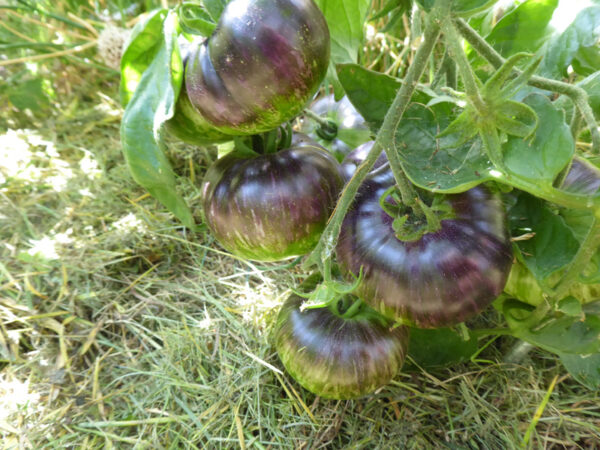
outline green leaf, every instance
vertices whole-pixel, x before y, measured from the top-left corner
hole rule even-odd
[[[177,8],[180,25],[183,31],[190,34],[200,35],[206,37],[210,36],[216,27],[216,25],[211,16],[203,6],[201,5],[189,2],[184,2]]]
[[[218,22],[223,11],[229,0],[202,0],[202,4],[206,9],[216,24]]]
[[[339,79],[347,95],[351,102],[365,119],[371,129],[375,132],[380,128],[387,112],[392,103],[397,91],[401,85],[401,81],[396,78],[369,70],[356,64],[345,64],[336,66]]]
[[[539,49],[549,34],[548,25],[552,17],[554,11],[558,5],[558,0],[529,0],[522,3],[503,17],[494,27],[486,39],[496,50],[506,57],[521,52],[534,52]]]
[[[156,54],[161,46],[163,39],[162,33],[163,23],[167,15],[167,9],[160,9],[152,11],[143,21],[138,22],[132,31],[121,60],[121,70],[120,93],[121,102],[123,106],[127,105],[131,99],[141,79],[144,72],[152,63],[155,59]]]
[[[544,201],[526,193],[520,193],[517,203],[508,211],[509,223],[512,235],[517,236],[526,233],[536,233],[531,239],[516,241],[522,260],[538,281],[543,282],[552,274],[568,265],[573,259],[579,247],[579,243],[562,217],[552,212]]]
[[[520,188],[522,187],[521,180],[536,184],[536,190],[551,189],[552,182],[569,161],[574,151],[574,143],[561,111],[556,109],[546,97],[538,94],[532,94],[526,98],[524,103],[532,108],[538,116],[539,124],[533,139],[526,141],[517,137],[509,137],[503,145],[504,161],[509,176],[505,176],[492,165],[486,155],[479,137],[461,145],[455,145],[461,135],[449,135],[436,138],[460,112],[449,103],[439,103],[429,108],[419,104],[412,104],[407,110],[396,132],[396,147],[401,157],[404,169],[413,183],[425,189],[449,193],[461,192],[485,181],[494,180]]]
[[[523,102],[532,108],[538,115],[539,123],[533,142],[526,141],[520,138],[511,136],[503,146],[505,164],[510,173],[517,175],[535,182],[550,185],[563,168],[568,164],[575,150],[575,145],[569,128],[565,122],[562,112],[556,109],[546,97],[538,94],[531,94]]]
[[[410,334],[410,339],[408,353],[409,357],[418,365],[424,368],[446,366],[466,361],[470,359],[478,350],[477,340],[472,334],[468,340],[464,340],[460,335],[450,328],[424,329],[412,328]]]
[[[572,296],[567,296],[558,302],[556,310],[568,316],[580,318],[582,317],[583,311],[581,302]]]
[[[596,46],[591,46],[589,47],[581,47],[575,56],[572,62],[572,66],[575,73],[585,76],[592,74],[600,69],[600,49]]]
[[[174,12],[170,12],[165,19],[160,42],[156,49],[154,58],[141,77],[139,84],[125,110],[121,125],[121,139],[124,155],[134,180],[145,188],[189,228],[193,228],[193,219],[190,211],[181,196],[177,194],[175,186],[175,177],[169,162],[164,153],[160,132],[162,124],[173,116],[176,102],[181,86],[183,73],[183,66],[177,43],[176,17]]]
[[[560,356],[561,361],[567,370],[573,377],[577,381],[592,390],[600,390],[600,353],[595,353],[587,355],[582,355],[565,353],[561,353]]]
[[[499,0],[455,0],[452,9],[454,14],[461,17],[469,17],[480,13],[492,7]]]
[[[586,314],[585,320],[570,316],[565,316],[553,318],[533,327],[525,326],[527,322],[527,314],[532,310],[526,305],[519,307],[516,302],[506,301],[504,305],[504,314],[508,324],[514,336],[553,353],[584,354],[596,353],[600,351],[600,317],[594,314]]]
[[[600,38],[600,6],[591,6],[581,11],[577,16],[573,23],[561,34],[552,38],[547,44],[544,49],[544,58],[541,64],[539,71],[541,75],[553,78],[559,79],[567,75],[567,69],[582,47],[593,47]]]
[[[337,64],[350,63],[357,63],[359,50],[363,44],[363,28],[369,8],[371,4],[371,0],[340,0],[333,2],[330,0],[314,0],[323,13],[327,22],[330,34],[331,44],[331,49],[330,64],[327,76],[328,80],[339,87],[335,68]],[[338,88],[335,96],[337,101],[343,96],[343,92]]]
[[[351,102],[363,117],[373,132],[377,132],[381,126],[386,114],[394,99],[397,91],[402,84],[401,80],[381,73],[369,70],[357,64],[341,64],[337,66],[338,77],[347,95]],[[413,101],[426,102],[430,99],[421,92],[417,91],[413,97]]]

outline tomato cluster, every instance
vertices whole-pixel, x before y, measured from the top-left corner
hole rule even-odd
[[[304,255],[314,249],[335,207],[343,187],[373,147],[373,140],[357,146],[370,137],[367,126],[347,99],[337,103],[327,96],[312,106],[315,115],[341,120],[342,140],[324,128],[303,130],[317,135],[313,138],[278,127],[296,116],[315,93],[325,75],[329,60],[329,33],[324,18],[312,0],[233,0],[228,4],[212,36],[184,51],[185,75],[175,117],[168,122],[168,130],[185,141],[196,143],[223,142],[237,136],[252,136],[236,138],[234,150],[219,159],[208,169],[202,184],[203,220],[219,244],[238,257],[262,261],[275,261]],[[481,186],[446,198],[452,216],[443,219],[439,229],[410,242],[399,238],[393,225],[395,218],[381,205],[395,181],[383,153],[375,165],[376,171],[364,181],[342,225],[336,252],[340,271],[335,280],[323,281],[319,273],[309,277],[281,308],[274,330],[275,345],[284,367],[304,387],[322,397],[344,399],[367,395],[390,381],[402,365],[407,350],[409,325],[427,328],[454,325],[478,313],[501,293],[507,279],[513,255],[500,198]],[[319,307],[303,309],[304,299],[330,283],[343,284],[342,277],[356,284],[353,292],[331,289]],[[314,140],[330,144],[329,152]]]

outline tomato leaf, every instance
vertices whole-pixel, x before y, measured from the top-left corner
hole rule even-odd
[[[371,2],[370,0],[341,0],[334,2],[326,0],[314,0],[325,16],[329,28],[331,43],[330,65],[327,78],[337,87],[336,92],[336,100],[338,100],[344,95],[338,80],[335,68],[336,64],[349,63],[356,63],[358,58],[358,52],[363,43],[363,27]]]
[[[167,10],[163,9],[159,9],[152,12],[142,21],[138,22],[133,29],[122,56],[121,63],[121,70],[120,93],[121,103],[124,107],[129,103],[137,87],[141,80],[142,75],[152,62],[161,44],[163,23],[167,15]]]
[[[202,0],[202,4],[206,9],[209,14],[215,23],[218,22],[223,11],[229,0]]]
[[[551,211],[545,202],[526,193],[521,193],[517,202],[508,212],[512,236],[517,236],[526,233],[536,233],[531,239],[517,241],[516,245],[520,251],[521,258],[537,280],[542,282],[555,272],[563,268],[572,261],[579,247],[579,243],[562,217]]]
[[[559,355],[562,363],[575,380],[592,390],[596,390],[600,389],[600,353],[595,353],[587,355],[583,355],[566,353],[560,353]]]
[[[478,14],[492,7],[498,0],[455,0],[453,4],[453,12],[457,15],[463,17],[469,17],[473,15]]]
[[[577,317],[566,315],[556,318],[552,318],[539,325],[529,326],[527,321],[528,315],[531,311],[531,307],[517,302],[505,302],[503,313],[514,336],[548,351],[558,354],[567,353],[567,354],[588,354],[600,352],[600,317],[584,309],[586,314],[584,321]]]
[[[567,27],[563,33],[552,38],[545,47],[544,52],[544,58],[540,66],[539,73],[544,76],[559,79],[567,75],[567,69],[582,48],[594,46],[600,37],[600,6],[590,6],[579,13],[572,24]]]
[[[169,12],[164,21],[160,43],[156,44],[153,59],[141,76],[139,83],[125,110],[121,125],[121,139],[124,155],[134,180],[149,191],[149,193],[164,205],[189,228],[194,227],[191,213],[181,196],[176,192],[175,177],[170,164],[163,151],[160,130],[163,123],[173,116],[175,104],[181,87],[183,72],[183,66],[177,43],[175,12]]]
[[[558,302],[556,310],[568,316],[580,318],[582,317],[583,311],[581,302],[573,296],[567,296]]]
[[[539,189],[550,188],[553,181],[561,170],[566,166],[574,152],[574,143],[561,111],[556,109],[546,97],[538,94],[531,94],[526,98],[524,103],[531,107],[539,116],[539,125],[532,141],[510,136],[503,145],[505,165],[509,173],[508,177],[503,176],[488,160],[479,137],[456,147],[457,136],[449,135],[435,138],[442,131],[447,128],[450,122],[459,113],[448,103],[438,103],[429,108],[419,104],[413,104],[407,110],[396,132],[396,146],[403,161],[403,165],[409,178],[416,184],[425,189],[446,192],[462,192],[484,181],[495,180],[519,187],[519,179],[535,182]]]
[[[183,31],[190,34],[200,35],[206,37],[210,36],[216,27],[216,24],[207,10],[201,5],[188,2],[184,2],[177,8],[180,25]]]
[[[502,17],[494,27],[486,39],[494,48],[504,56],[507,57],[520,52],[534,52],[539,49],[542,44],[548,37],[550,31],[548,25],[552,17],[554,11],[558,5],[558,0],[531,0],[523,2],[514,9]]]
[[[408,354],[417,365],[424,368],[446,366],[466,361],[470,359],[476,352],[478,348],[476,336],[471,335],[467,341],[452,329],[448,328],[426,329],[412,328],[410,334],[410,338]]]
[[[338,77],[349,99],[354,106],[364,118],[373,132],[377,132],[381,126],[386,114],[394,99],[397,91],[402,84],[401,80],[381,73],[369,70],[357,64],[338,64],[337,69]],[[427,102],[430,98],[418,90],[413,97],[413,101],[423,102]]]
[[[562,169],[568,164],[575,150],[575,146],[572,136],[561,111],[557,110],[546,97],[538,94],[531,94],[523,102],[531,107],[538,114],[539,124],[535,137],[532,142],[511,135],[503,146],[505,164],[510,173],[543,184],[550,185]]]

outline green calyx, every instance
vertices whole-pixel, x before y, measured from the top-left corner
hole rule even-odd
[[[498,169],[505,171],[500,143],[502,135],[516,136],[525,139],[530,139],[534,136],[539,124],[538,116],[530,106],[510,99],[530,80],[541,61],[540,57],[533,58],[523,71],[514,77],[514,70],[519,62],[533,56],[526,53],[517,53],[506,60],[484,85],[476,76],[469,65],[462,47],[458,42],[458,34],[451,19],[446,19],[443,25],[447,43],[452,55],[460,70],[466,90],[466,94],[458,94],[451,90],[445,90],[451,95],[456,95],[467,102],[464,111],[442,132],[436,137],[442,137],[452,135],[456,136],[456,145],[462,145],[479,134],[484,142],[489,158]]]
[[[433,194],[423,190],[414,202],[418,205],[418,211],[402,202],[397,186],[390,186],[380,197],[379,202],[380,206],[384,212],[393,218],[392,226],[398,239],[407,242],[412,242],[420,239],[423,235],[438,231],[441,227],[441,221],[454,218],[455,214],[453,209],[447,201],[445,196],[440,194]]]

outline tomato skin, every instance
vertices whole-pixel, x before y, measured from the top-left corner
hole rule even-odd
[[[329,31],[324,16],[312,0],[233,0],[226,7],[213,34],[205,41],[191,49],[190,58],[185,71],[185,85],[192,104],[207,121],[224,133],[234,135],[256,134],[272,129],[297,115],[317,90],[326,73],[329,61]]]
[[[379,198],[391,182],[379,183],[375,180],[367,180],[360,189],[355,204],[344,219],[337,247],[337,258],[342,270],[357,276],[363,266],[363,279],[355,293],[375,309],[387,317],[423,328],[433,328],[457,324],[475,315],[492,302],[502,292],[512,264],[512,249],[503,206],[500,197],[493,195],[485,188],[480,186],[460,194],[454,194],[447,197],[455,214],[454,218],[442,220],[440,231],[426,234],[414,242],[404,242],[397,238],[392,227],[392,218],[382,210],[379,204]]]
[[[244,258],[263,261],[275,261],[305,254],[315,246],[337,201],[343,182],[338,162],[329,153],[320,147],[304,145],[254,157],[243,156],[233,152],[216,161],[208,170],[203,181],[203,212],[206,223],[217,240],[229,251]]]
[[[348,399],[366,395],[386,384],[394,377],[402,365],[407,351],[408,339],[408,327],[402,326],[392,328],[392,323],[371,310],[371,314],[359,315],[349,319],[342,318],[327,307],[300,311],[300,307],[305,299],[296,294],[292,294],[283,305],[278,316],[274,331],[275,343],[280,358],[287,371],[306,389],[322,397],[336,399]],[[309,284],[315,280],[314,276],[306,280]]]
[[[180,140],[189,144],[201,146],[211,144],[224,142],[231,140],[231,136],[222,133],[206,121],[194,108],[191,104],[184,86],[182,86],[176,105],[174,116],[164,124],[168,133]]]
[[[596,194],[600,188],[600,169],[580,156],[575,156],[572,161],[571,167],[561,185],[561,189],[571,192],[581,194]]]

